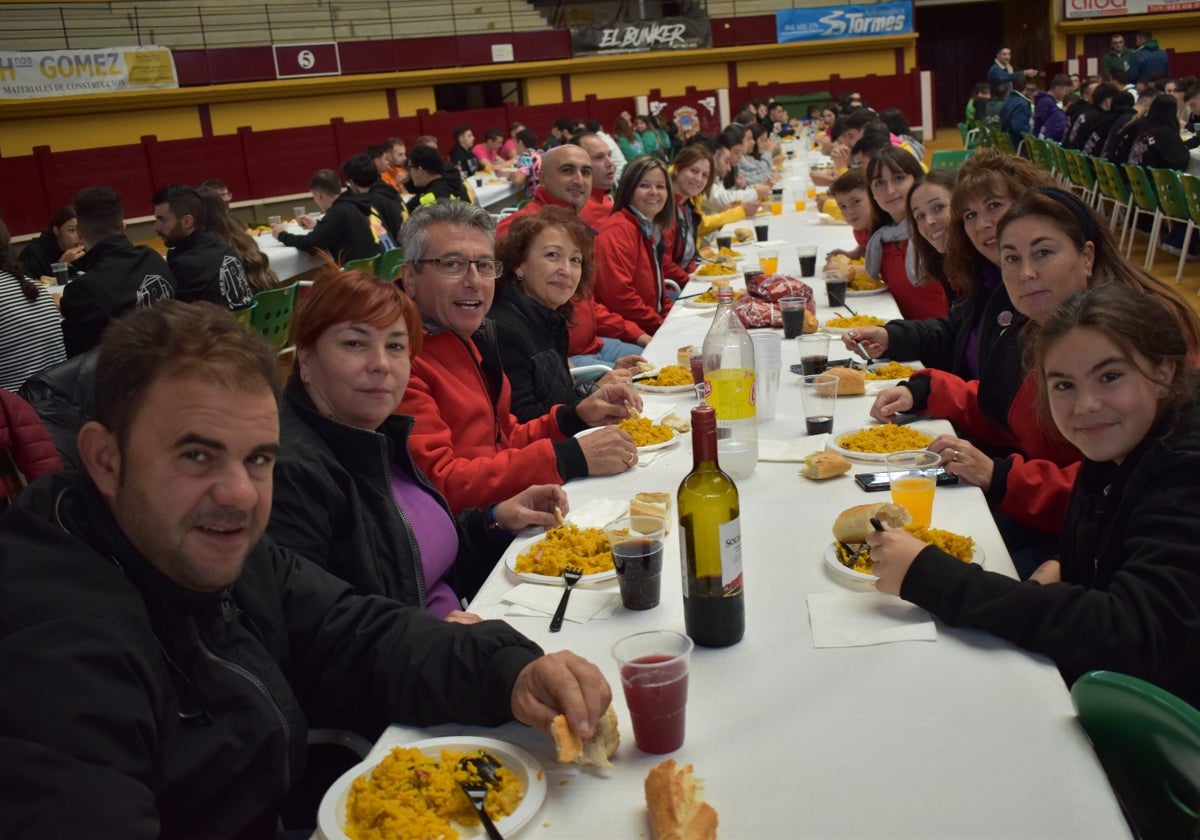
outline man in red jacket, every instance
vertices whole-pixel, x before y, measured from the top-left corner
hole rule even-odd
[[[585,133],[572,138],[571,143],[580,147],[590,156],[592,168],[592,187],[590,195],[578,214],[592,229],[598,229],[601,222],[611,214],[613,204],[610,193],[615,177],[615,167],[609,147],[597,134]]]
[[[591,194],[593,170],[590,155],[578,146],[568,144],[551,149],[543,155],[540,175],[541,181],[532,198],[517,212],[501,220],[495,230],[495,240],[503,239],[508,227],[516,218],[540,211],[541,207],[551,204],[571,208],[578,214]]]
[[[633,438],[614,425],[629,415],[628,406],[641,407],[641,399],[628,385],[606,384],[574,406],[558,405],[542,417],[520,424],[511,413],[511,388],[503,372],[491,322],[484,317],[493,300],[496,279],[502,268],[494,259],[491,217],[487,212],[463,201],[422,206],[400,231],[406,259],[402,275],[404,290],[417,302],[426,330],[420,354],[413,359],[410,380],[398,411],[417,418],[408,442],[415,462],[456,511],[469,507],[486,507],[534,484],[559,484],[574,478],[621,473],[638,462]],[[586,428],[608,426],[585,436],[573,437]]]

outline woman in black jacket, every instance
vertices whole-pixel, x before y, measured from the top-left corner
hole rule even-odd
[[[27,243],[21,251],[18,260],[21,271],[25,276],[35,279],[45,276],[54,277],[52,264],[58,262],[68,263],[68,277],[73,278],[80,273],[75,263],[84,254],[85,248],[78,234],[75,209],[70,205],[66,205],[56,210],[39,236]]]
[[[460,610],[463,601],[475,593],[517,531],[532,525],[554,526],[554,506],[567,510],[566,494],[557,486],[536,485],[486,510],[471,509],[453,517],[446,502],[414,465],[406,443],[415,419],[394,413],[408,383],[411,356],[418,352],[423,330],[416,305],[397,287],[358,270],[321,276],[298,306],[293,326],[298,364],[285,390],[280,409],[281,449],[274,472],[274,499],[268,531],[275,540],[352,584],[358,594],[380,594],[409,605],[422,605],[439,617],[470,623],[479,619]]]
[[[573,405],[597,388],[594,382],[576,386],[568,366],[568,326],[574,303],[590,293],[594,265],[592,237],[586,225],[573,213],[561,207],[547,206],[538,213],[521,217],[513,223],[497,247],[497,256],[505,267],[488,317],[496,323],[496,337],[505,373],[512,388],[512,413],[523,423],[542,416],[558,404]]]
[[[1103,282],[1075,295],[1040,325],[1029,346],[1030,367],[1037,375],[1042,412],[1085,456],[1072,493],[1063,530],[1060,557],[1044,564],[1025,582],[965,564],[901,531],[888,529],[868,536],[878,588],[930,610],[952,626],[978,627],[1053,658],[1068,682],[1093,669],[1113,669],[1154,682],[1195,705],[1200,705],[1200,565],[1195,562],[1200,541],[1200,408],[1196,390],[1198,378],[1183,330],[1159,297],[1120,284]]]

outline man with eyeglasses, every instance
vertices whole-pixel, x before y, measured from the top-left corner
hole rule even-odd
[[[1110,50],[1103,56],[1101,66],[1101,75],[1106,80],[1112,80],[1114,71],[1119,71],[1124,75],[1129,69],[1129,61],[1134,52],[1127,48],[1124,35],[1119,33],[1111,36],[1110,43]]]
[[[532,197],[521,209],[500,221],[495,232],[495,240],[502,239],[511,223],[521,216],[539,212],[542,207],[552,205],[565,207],[578,214],[591,195],[593,171],[591,156],[578,145],[566,144],[551,149],[543,154],[540,173],[541,180]]]
[[[502,267],[494,260],[493,223],[486,211],[460,201],[425,206],[413,214],[400,233],[406,258],[401,278],[404,288],[420,309],[426,332],[420,354],[413,359],[410,380],[399,410],[416,418],[409,445],[415,462],[456,511],[469,507],[488,507],[534,484],[560,484],[580,477],[621,473],[637,464],[637,452],[632,437],[614,425],[629,416],[630,408],[641,408],[641,398],[625,384],[606,384],[574,406],[558,405],[542,417],[521,424],[510,414],[511,390],[500,361],[492,322],[485,320]],[[586,428],[605,427],[579,438],[573,436]],[[578,147],[568,146],[560,148],[584,154]]]

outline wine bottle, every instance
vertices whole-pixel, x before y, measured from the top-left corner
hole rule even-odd
[[[729,285],[717,286],[718,307],[703,343],[704,384],[706,404],[714,409],[716,414],[719,464],[731,476],[738,479],[748,478],[756,467],[758,456],[756,416],[755,367],[753,342],[733,307],[733,294]]]
[[[712,407],[700,406],[691,410],[694,469],[681,481],[677,494],[686,632],[698,646],[719,647],[735,644],[743,638],[745,621],[738,491],[732,479],[720,469],[718,462],[716,416]]]

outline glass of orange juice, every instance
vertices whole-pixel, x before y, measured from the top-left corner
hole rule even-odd
[[[798,198],[794,200],[795,212],[805,212],[807,206],[807,202],[803,199]]]
[[[937,471],[941,464],[941,455],[925,450],[912,450],[886,454],[885,459],[893,502],[906,508],[912,517],[915,524],[930,526],[936,485]]]
[[[779,251],[775,250],[760,250],[759,255],[759,259],[762,270],[764,274],[771,275],[776,274],[778,270]]]

